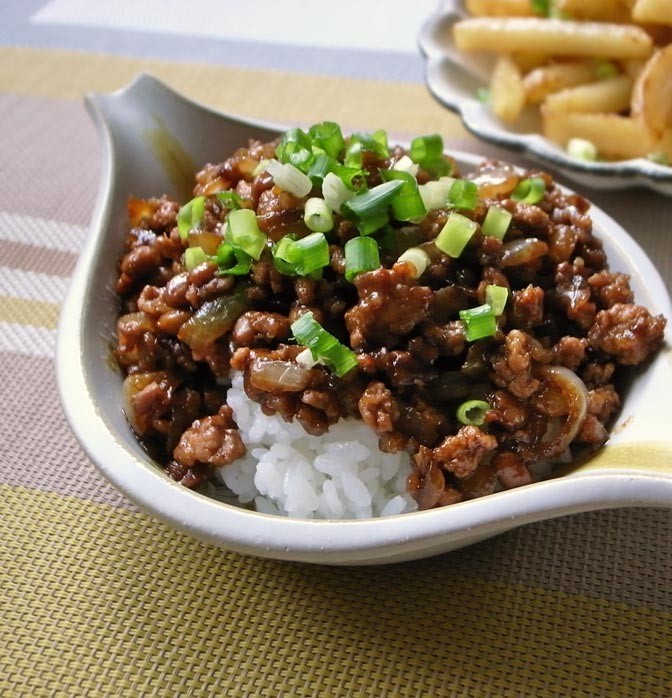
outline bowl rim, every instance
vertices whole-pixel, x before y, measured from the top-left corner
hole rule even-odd
[[[111,131],[96,104],[95,96],[88,96],[87,103],[99,132],[103,149],[99,191],[86,242],[75,269],[58,324],[56,355],[57,383],[65,415],[76,438],[99,471],[141,509],[198,538],[243,553],[266,557],[332,564],[364,564],[389,559],[419,557],[424,551],[439,547],[459,547],[461,541],[473,541],[533,521],[595,509],[625,506],[672,506],[672,475],[624,470],[592,472],[555,479],[442,508],[387,517],[356,520],[312,520],[273,516],[229,505],[183,487],[150,462],[141,459],[114,437],[100,414],[84,367],[82,309],[85,303],[85,291],[96,270],[91,263],[109,222],[111,203],[109,195],[115,162]],[[625,244],[638,272],[646,276],[648,285],[658,296],[656,305],[671,316],[669,295],[656,269],[638,244],[615,221],[595,206],[603,220],[614,226],[619,241]],[[255,126],[266,123],[228,115],[192,101],[145,74],[111,96],[118,97],[149,84],[162,87],[194,107]],[[450,152],[471,165],[480,159],[475,154]],[[599,477],[599,487],[590,486]]]
[[[436,27],[443,22],[454,22],[467,16],[461,0],[440,0],[434,13],[424,21],[418,35],[418,46],[425,59],[425,80],[430,91],[437,101],[457,114],[466,130],[476,137],[497,146],[535,158],[562,171],[569,176],[591,176],[597,179],[591,183],[596,187],[608,180],[627,179],[629,183],[649,186],[661,193],[672,194],[672,189],[668,189],[672,183],[672,167],[663,166],[645,158],[636,158],[616,161],[590,162],[572,158],[559,147],[540,133],[518,133],[508,130],[503,123],[497,128],[469,117],[474,109],[484,107],[477,98],[462,98],[448,95],[439,76],[443,65],[464,65],[462,61],[441,49],[431,35]]]

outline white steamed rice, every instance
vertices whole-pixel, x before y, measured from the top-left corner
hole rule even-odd
[[[301,518],[340,519],[393,515],[415,510],[417,506],[406,490],[406,480],[411,470],[409,457],[406,453],[386,454],[378,450],[378,436],[362,422],[354,419],[341,420],[321,436],[311,436],[298,422],[287,423],[280,415],[266,416],[262,411],[260,405],[250,400],[244,392],[242,374],[234,376],[227,398],[247,449],[247,456],[217,470],[217,475],[227,487],[235,493],[242,504],[253,502],[259,512]]]

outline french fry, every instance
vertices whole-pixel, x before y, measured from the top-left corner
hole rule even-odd
[[[523,79],[527,102],[534,103],[543,101],[549,94],[579,85],[589,83],[596,79],[595,65],[588,61],[577,61],[573,62],[558,63],[540,67],[528,73]]]
[[[497,62],[492,76],[490,88],[490,101],[493,112],[504,121],[510,123],[517,119],[525,103],[525,94],[520,70],[509,56],[501,56]]]
[[[652,150],[652,142],[649,132],[641,123],[632,118],[613,114],[564,113],[554,112],[542,107],[543,134],[548,138],[564,148],[571,138],[581,138],[589,141],[595,145],[600,156],[607,159],[628,159],[647,156]]]
[[[466,9],[469,14],[476,17],[491,16],[534,16],[530,0],[466,0]]]
[[[643,59],[628,59],[620,62],[620,63],[624,72],[635,80],[638,77],[644,67],[647,61]]]
[[[653,50],[653,41],[644,30],[636,26],[605,23],[568,21],[564,20],[516,17],[512,18],[471,18],[458,21],[453,28],[454,43],[458,49],[468,51],[475,50],[507,52],[527,51],[532,52],[543,52],[565,56],[599,56],[605,58],[628,58],[647,57]]]
[[[626,75],[620,75],[616,77],[578,86],[557,92],[547,97],[544,103],[546,109],[553,112],[613,113],[619,113],[629,109],[633,83],[633,79]]]
[[[660,24],[672,24],[672,3],[668,0],[637,0],[632,10],[632,16],[636,21],[643,22],[648,22]]]
[[[661,138],[652,145],[652,153],[660,153],[666,156],[669,162],[672,163],[672,128],[670,128],[665,130]]]
[[[672,44],[655,53],[644,67],[635,83],[632,94],[631,115],[646,126],[655,138],[659,138],[665,130],[672,127]]]
[[[513,59],[523,73],[527,73],[548,63],[550,59],[550,55],[543,53],[518,52],[512,55]]]
[[[561,12],[565,12],[574,19],[589,20],[622,23],[631,21],[631,10],[628,3],[624,0],[557,0],[556,8]]]

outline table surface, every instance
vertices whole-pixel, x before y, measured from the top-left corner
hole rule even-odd
[[[497,151],[472,139],[425,91],[415,39],[420,24],[433,10],[434,0],[395,3],[342,1],[334,4],[260,1],[238,5],[197,0],[181,3],[156,0],[89,3],[75,0],[9,0],[0,9],[0,444],[0,696],[189,695],[281,696],[672,696],[672,519],[668,511],[631,509],[588,513],[530,525],[469,548],[428,560],[377,568],[330,568],[261,560],[231,554],[178,533],[137,510],[99,475],[72,438],[59,406],[53,371],[54,338],[59,310],[87,230],[97,189],[100,160],[99,142],[81,101],[85,91],[110,92],[146,70],[192,97],[229,112],[289,124],[307,124],[328,118],[341,122],[345,130],[386,128],[392,139],[439,131],[450,148],[495,155]],[[672,281],[671,200],[640,189],[613,193],[583,191],[639,239],[668,283]]]

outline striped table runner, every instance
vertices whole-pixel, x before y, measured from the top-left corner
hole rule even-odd
[[[99,143],[81,102],[85,90],[114,91],[145,69],[189,96],[234,113],[283,123],[306,124],[326,118],[340,121],[346,130],[386,128],[394,138],[439,131],[450,147],[498,155],[467,135],[456,119],[433,102],[422,83],[422,62],[413,45],[418,26],[434,8],[434,1],[418,0],[401,10],[390,3],[306,3],[263,0],[238,8],[227,2],[86,2],[79,0],[4,2],[0,15],[0,696],[672,696],[672,518],[666,510],[623,510],[591,513],[532,525],[440,558],[373,569],[337,569],[260,560],[228,553],[181,535],[137,510],[98,475],[71,436],[59,407],[53,368],[55,330],[61,302],[86,234],[98,183]],[[619,194],[587,193],[640,239],[668,281],[672,281],[672,248],[666,235],[672,204],[656,194],[635,191]]]

